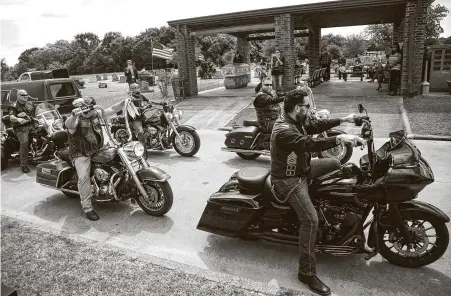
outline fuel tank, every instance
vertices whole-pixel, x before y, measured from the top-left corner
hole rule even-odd
[[[98,163],[107,163],[114,159],[117,154],[117,150],[115,147],[111,147],[105,146],[105,147],[101,149],[101,150],[98,154],[93,157],[92,156],[92,161]]]
[[[354,197],[357,195],[356,191],[356,187],[358,183],[358,179],[361,175],[361,171],[359,167],[352,163],[348,163],[341,166],[341,168],[319,177],[313,180],[313,181],[309,188],[309,193],[311,198],[318,199],[329,200],[335,203],[349,203],[354,201]]]

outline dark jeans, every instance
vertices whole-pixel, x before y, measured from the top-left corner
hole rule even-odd
[[[29,135],[30,131],[33,129],[33,125],[29,123],[29,125],[14,128],[14,131],[20,143],[19,153],[20,159],[20,165],[23,166],[27,166],[28,160]]]
[[[325,82],[326,81],[330,80],[330,64],[328,65],[321,65],[321,68],[326,68],[323,78]]]
[[[400,85],[401,71],[399,70],[390,70],[390,75],[389,88],[389,92],[396,94],[398,93],[398,88]]]
[[[289,195],[288,202],[295,211],[300,222],[299,233],[299,250],[300,254],[299,263],[299,273],[309,276],[316,275],[316,263],[315,246],[318,227],[318,218],[316,210],[313,205],[308,192],[308,179],[305,177],[301,178],[295,177],[296,178],[278,179],[271,180],[276,192],[283,200]],[[327,173],[340,168],[340,161],[333,158],[326,158],[322,159],[311,159],[311,178],[316,178]]]

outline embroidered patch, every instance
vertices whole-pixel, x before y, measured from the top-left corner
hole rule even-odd
[[[294,151],[287,156],[286,171],[286,176],[295,176],[296,167],[297,161],[297,156]]]

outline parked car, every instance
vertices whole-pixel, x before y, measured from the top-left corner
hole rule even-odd
[[[59,69],[41,71],[35,70],[22,73],[17,80],[17,82],[23,82],[41,80],[51,79],[64,78],[69,78],[68,70],[64,68]]]

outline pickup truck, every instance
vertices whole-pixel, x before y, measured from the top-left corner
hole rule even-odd
[[[60,105],[59,110],[61,114],[68,114],[73,110],[72,101],[83,96],[82,95],[72,78],[59,78],[55,79],[48,79],[29,81],[9,82],[1,83],[1,107],[3,114],[7,114],[8,107],[17,100],[17,89],[24,89],[32,97],[37,98],[37,100],[30,100],[33,104],[37,105],[43,102],[48,102],[54,105]]]
[[[42,71],[30,71],[22,73],[17,80],[17,82],[23,82],[41,80],[51,79],[62,78],[69,78],[69,74],[67,70],[68,69],[63,68],[59,69]]]

